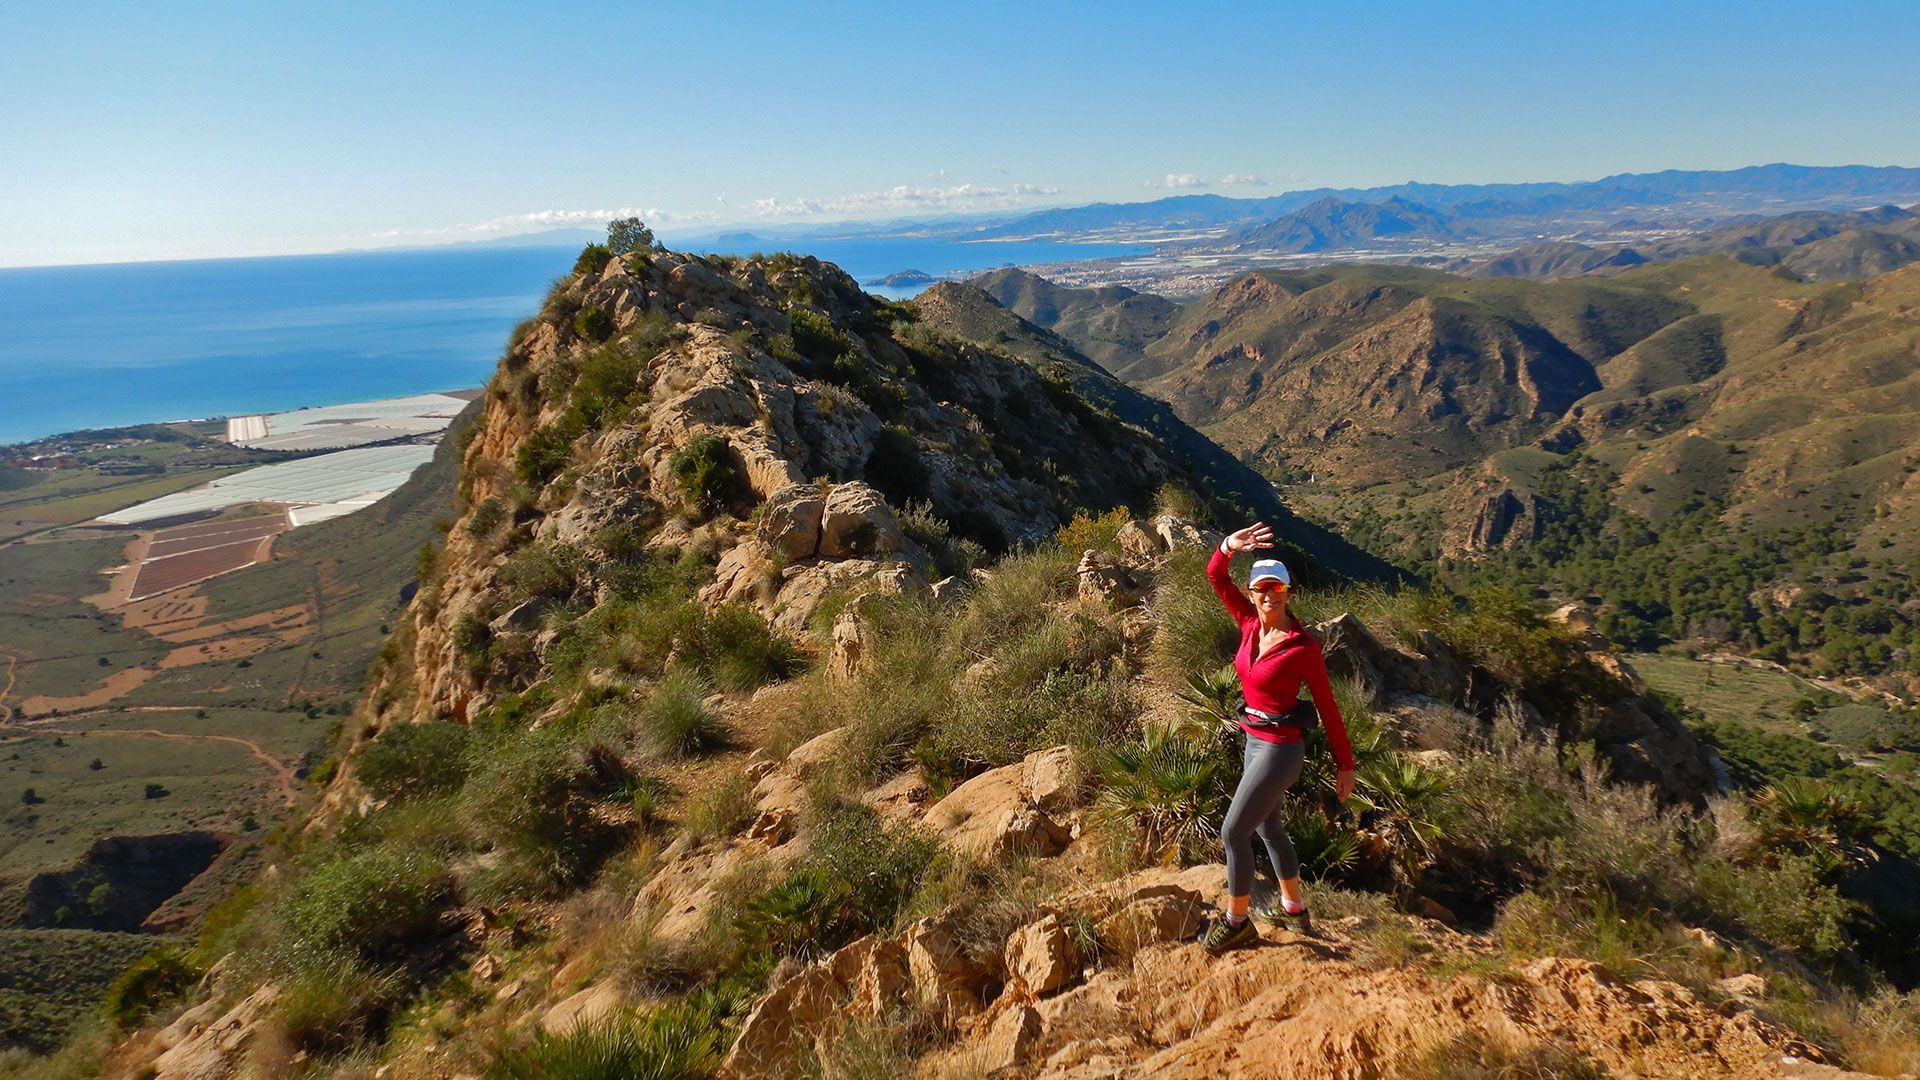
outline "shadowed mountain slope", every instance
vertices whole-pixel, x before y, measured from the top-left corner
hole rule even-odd
[[[1245,509],[1252,517],[1268,522],[1282,539],[1294,544],[1333,571],[1349,578],[1378,579],[1396,575],[1392,567],[1346,542],[1336,534],[1304,522],[1287,509],[1269,480],[1183,421],[1168,404],[1134,389],[1085,357],[1062,336],[1040,328],[1008,310],[978,286],[947,283],[928,289],[915,303],[924,321],[968,340],[989,343],[1043,370],[1056,363],[1066,366],[1076,393],[1110,410],[1123,421],[1150,432],[1189,465],[1192,486]],[[1124,311],[1133,298],[1117,295],[1112,301]]]

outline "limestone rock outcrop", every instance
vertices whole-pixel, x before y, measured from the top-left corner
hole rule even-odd
[[[1022,854],[1055,855],[1072,839],[1072,828],[1065,820],[1075,797],[1072,749],[1063,746],[1035,752],[1022,761],[985,772],[961,784],[927,812],[924,822],[954,852],[979,859],[993,859]]]

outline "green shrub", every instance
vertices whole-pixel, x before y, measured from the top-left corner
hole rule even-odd
[[[722,839],[733,836],[748,825],[754,818],[753,782],[742,773],[730,773],[718,782],[694,794],[686,804],[684,827],[689,836],[699,841]]]
[[[1239,628],[1206,581],[1205,568],[1210,552],[1195,548],[1177,547],[1160,571],[1152,602],[1158,620],[1149,657],[1160,678],[1169,685],[1181,685],[1191,678],[1213,672],[1231,658],[1239,642]]]
[[[910,430],[897,424],[888,423],[874,437],[874,448],[864,466],[865,479],[883,494],[890,503],[898,505],[925,498],[931,473],[923,458],[918,442]]]
[[[108,989],[105,1006],[109,1018],[119,1027],[133,1027],[157,1009],[191,990],[206,971],[190,955],[172,947],[162,947],[147,954],[121,974]]]
[[[490,534],[508,519],[508,509],[504,502],[496,497],[489,497],[474,507],[470,513],[465,527],[469,534],[476,537],[482,537]]]
[[[949,523],[933,514],[931,501],[908,501],[896,514],[903,533],[932,557],[937,575],[941,577],[966,577],[974,566],[986,564],[987,554],[978,543],[955,536]]]
[[[724,744],[729,733],[721,721],[703,702],[711,691],[710,684],[695,669],[675,667],[667,672],[638,711],[635,720],[641,743],[653,753],[667,757],[685,757],[697,755]]]
[[[573,274],[596,273],[606,266],[614,254],[608,246],[599,244],[589,244],[584,247],[573,268]]]
[[[526,438],[516,455],[516,474],[522,481],[537,487],[545,484],[571,460],[573,444],[587,431],[583,419],[578,413],[569,411],[554,422],[537,429]]]
[[[708,433],[695,437],[669,457],[669,467],[688,501],[701,509],[710,511],[725,507],[733,498],[740,483],[739,473],[731,459],[730,445],[724,437]]]
[[[516,599],[569,597],[583,583],[587,574],[587,561],[581,550],[556,540],[528,545],[513,552],[499,571],[500,578],[512,591]]]
[[[472,610],[462,612],[455,621],[450,634],[451,643],[463,669],[470,674],[476,675],[485,670],[489,649],[492,643],[493,636],[487,620]]]
[[[781,954],[822,955],[862,935],[888,928],[934,869],[939,848],[935,841],[903,823],[884,828],[873,810],[855,802],[832,805],[819,823],[808,856],[795,866],[786,879],[747,904],[735,921],[747,946],[750,966],[769,967]]]
[[[272,1019],[282,1040],[297,1051],[310,1054],[340,1053],[383,1034],[387,1017],[406,992],[407,982],[397,970],[369,967],[351,954],[313,958],[282,978],[280,996],[274,1003]]]
[[[1136,744],[1122,744],[1109,749],[1102,764],[1103,786],[1096,803],[1098,813],[1107,820],[1125,821],[1135,830],[1135,855],[1146,860],[1157,860],[1172,854],[1189,864],[1211,858],[1237,776],[1226,744],[1208,734],[1193,739],[1159,727],[1148,727]]]
[[[613,321],[601,307],[595,305],[586,307],[576,313],[572,321],[573,330],[578,336],[593,341],[603,341],[613,332]]]
[[[431,721],[422,723],[400,723],[389,726],[363,752],[357,774],[362,785],[378,799],[398,799],[454,790],[464,784],[468,771],[464,755],[471,732],[464,724]]]
[[[1118,553],[1118,534],[1120,529],[1132,519],[1131,511],[1125,507],[1119,507],[1098,516],[1093,516],[1084,507],[1076,510],[1071,521],[1059,529],[1056,537],[1061,547],[1070,552],[1079,553],[1089,549],[1112,553]]]
[[[562,1036],[541,1032],[527,1048],[504,1055],[488,1072],[489,1080],[706,1080],[717,1071],[724,1049],[722,1029],[711,1011],[698,1004],[678,1004],[633,1017],[616,1017],[596,1025],[575,1027]]]
[[[478,765],[462,793],[466,811],[478,837],[503,854],[503,878],[494,884],[505,888],[515,884],[536,891],[549,891],[576,883],[594,864],[610,838],[592,813],[595,799],[609,788],[609,778],[595,771],[566,735],[550,728],[501,738],[483,748]]]
[[[1020,760],[1033,751],[1066,743],[1095,755],[1112,742],[1131,738],[1140,707],[1124,667],[1106,676],[1085,674],[1062,667],[1045,671],[1029,686],[1016,681],[957,695],[949,709],[938,717],[918,752],[924,762],[945,761],[949,772],[960,777]]]
[[[376,848],[324,862],[295,885],[277,912],[288,960],[301,969],[318,960],[347,956],[372,965],[396,962],[404,958],[426,929],[437,921],[452,892],[444,865],[428,853]]]
[[[745,604],[729,604],[710,610],[696,603],[681,606],[674,616],[672,652],[679,660],[728,691],[745,691],[796,673],[804,666],[804,657],[790,638],[774,631],[764,618]]]
[[[832,950],[842,935],[842,928],[852,921],[852,887],[847,881],[833,879],[818,867],[801,867],[763,894],[748,902],[735,923],[747,947],[748,958],[768,968],[776,957],[795,954],[811,960]]]
[[[825,315],[805,308],[795,308],[789,311],[792,322],[791,336],[798,351],[817,368],[824,368],[832,364],[835,358],[853,349],[854,343],[852,337],[833,325]]]

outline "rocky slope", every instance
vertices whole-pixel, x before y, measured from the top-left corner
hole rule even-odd
[[[1386,267],[1249,274],[1187,308],[1118,369],[1224,445],[1281,475],[1313,479],[1342,498],[1375,486],[1397,498],[1415,481],[1445,520],[1446,548],[1471,548],[1490,534],[1474,524],[1511,497],[1525,502],[1543,455],[1505,453],[1530,447],[1561,455],[1576,448],[1605,460],[1618,477],[1612,495],[1624,509],[1655,520],[1700,495],[1725,500],[1737,515],[1772,522],[1828,516],[1855,501],[1872,511],[1856,524],[1867,544],[1888,540],[1896,560],[1913,554],[1909,464],[1920,457],[1911,410],[1913,311],[1920,275],[1903,268],[1862,283],[1812,284],[1717,256],[1629,269],[1605,281],[1475,282],[1432,272]],[[1039,314],[1035,289],[1005,281],[994,286],[1015,309]],[[1072,324],[1077,333],[1094,318],[1083,309]],[[1494,543],[1529,534],[1495,529]]]
[[[1317,627],[1366,754],[1368,803],[1340,811],[1302,779],[1302,842],[1317,827],[1319,867],[1375,892],[1315,888],[1321,927],[1212,963],[1190,937],[1218,902],[1221,868],[1191,854],[1226,796],[1222,751],[1173,691],[1221,663],[1219,611],[1197,568],[1218,538],[1170,488],[1204,475],[1174,444],[1090,402],[1075,378],[1021,352],[1024,330],[967,290],[936,291],[919,311],[866,298],[836,269],[808,260],[711,260],[652,250],[614,258],[592,250],[512,344],[463,448],[460,509],[343,740],[324,804],[304,832],[284,839],[243,923],[212,936],[218,962],[184,1003],[105,1051],[106,1075],[179,1080],[268,1075],[407,1078],[542,1075],[560,1053],[623,1075],[677,1056],[693,1076],[1386,1076],[1453,1056],[1483,1066],[1712,1077],[1843,1075],[1814,1064],[1834,1055],[1782,1027],[1752,946],[1679,926],[1701,978],[1688,986],[1563,958],[1545,933],[1522,954],[1500,904],[1520,895],[1538,911],[1565,855],[1552,843],[1504,839],[1445,862],[1421,809],[1455,783],[1488,797],[1462,813],[1574,829],[1642,859],[1698,856],[1772,886],[1774,870],[1695,841],[1689,814],[1714,788],[1713,760],[1570,610],[1554,623],[1432,610],[1432,629],[1373,594],[1335,593]],[[1114,794],[1125,755],[1165,753],[1186,746],[1161,808],[1130,809]],[[1627,885],[1666,888],[1652,862],[1611,869]],[[1018,547],[1066,526],[1086,551]],[[1554,816],[1569,807],[1606,807],[1586,825]],[[1751,914],[1725,916],[1744,935],[1762,924]],[[1153,822],[1185,816],[1186,841]],[[967,340],[997,324],[1009,341]]]
[[[531,441],[564,432],[579,392],[564,389],[586,358],[627,347],[580,336],[567,318],[541,320],[508,354],[466,452],[467,504],[513,504],[509,536],[586,552],[569,596],[585,600],[604,590],[596,575],[612,560],[593,551],[593,538],[612,525],[654,535],[649,544],[714,553],[720,564],[702,596],[714,603],[745,601],[782,628],[800,628],[834,584],[889,567],[918,583],[942,576],[932,554],[903,531],[898,515],[916,501],[986,555],[1051,534],[1078,510],[1151,505],[1158,488],[1171,483],[1204,493],[1208,484],[1197,463],[1080,395],[1071,378],[954,336],[867,296],[837,269],[809,260],[787,264],[725,264],[658,252],[640,268],[621,258],[570,283],[558,307],[605,312],[614,336],[669,327],[616,393],[634,403],[618,422],[567,441],[565,469],[534,493],[514,467]],[[511,635],[536,612],[515,613],[497,569],[498,533],[457,529],[444,554],[447,585],[419,610],[411,667],[428,715],[465,718],[485,677],[463,673],[453,639],[463,618]],[[720,439],[713,451],[740,480],[724,497],[739,507],[763,507],[755,522],[673,520],[688,498],[673,456],[702,439]],[[1289,520],[1270,492],[1249,491],[1284,530]]]

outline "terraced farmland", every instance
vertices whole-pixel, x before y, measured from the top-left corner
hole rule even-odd
[[[156,532],[149,543],[127,600],[138,601],[261,562],[268,557],[273,537],[290,527],[285,513],[275,513],[249,518],[178,527]]]

